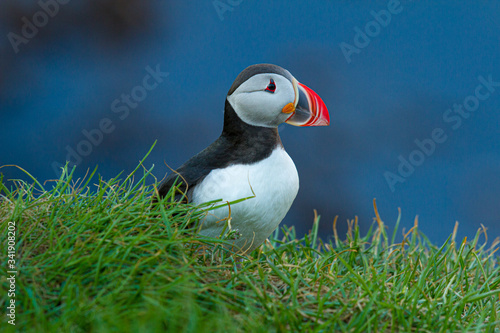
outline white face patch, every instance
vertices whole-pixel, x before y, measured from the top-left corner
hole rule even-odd
[[[239,86],[227,99],[241,120],[251,125],[265,127],[276,127],[285,121],[291,115],[282,112],[283,107],[289,103],[294,103],[295,97],[295,93],[293,85],[288,79],[281,75],[273,73],[261,73],[253,76]],[[265,90],[271,82],[273,80],[276,88],[273,93]]]

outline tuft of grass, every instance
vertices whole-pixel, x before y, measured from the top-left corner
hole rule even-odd
[[[269,241],[248,256],[235,253],[226,245],[238,232],[229,230],[217,240],[196,235],[197,228],[204,215],[210,213],[211,206],[194,207],[172,201],[173,193],[156,206],[150,204],[157,187],[147,184],[152,170],[138,167],[130,176],[105,180],[96,175],[96,170],[83,179],[74,180],[67,167],[57,181],[46,184],[17,181],[10,189],[0,180],[0,231],[3,249],[6,254],[8,221],[16,223],[16,327],[1,321],[1,331],[54,332],[199,332],[207,331],[266,332],[296,331],[381,332],[500,332],[500,279],[496,239],[488,248],[486,231],[480,229],[472,240],[456,241],[454,232],[442,246],[435,246],[418,230],[417,219],[414,227],[405,234],[402,243],[394,243],[398,226],[389,234],[375,206],[375,220],[367,235],[360,236],[357,219],[350,221],[346,239],[339,238],[334,225],[334,238],[327,243],[318,238],[319,215],[315,218],[311,232],[303,237],[297,237],[293,228],[282,227],[283,237],[277,231]],[[3,277],[1,283],[4,291],[0,295],[1,308],[6,312],[8,282]],[[0,269],[1,277],[8,276],[5,256]],[[478,242],[481,235],[486,237],[485,243]]]

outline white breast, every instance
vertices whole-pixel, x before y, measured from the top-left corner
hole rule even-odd
[[[298,173],[292,160],[282,147],[277,147],[268,158],[254,164],[246,165],[233,165],[226,168],[211,171],[203,181],[197,185],[193,192],[192,201],[195,205],[218,199],[229,202],[248,197],[255,197],[236,204],[231,205],[231,225],[233,230],[238,230],[242,237],[233,243],[239,248],[250,251],[262,244],[265,240],[276,228],[285,216],[292,204],[297,194],[299,187]],[[229,211],[227,206],[209,212],[203,223],[201,234],[213,237],[219,236],[225,224],[225,221],[217,222],[228,217]]]

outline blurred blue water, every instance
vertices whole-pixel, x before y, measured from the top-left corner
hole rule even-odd
[[[7,37],[8,31],[21,32],[21,17],[11,14],[3,17],[0,44],[0,119],[1,129],[0,164],[18,164],[41,180],[56,178],[51,163],[64,163],[68,145],[74,149],[85,137],[81,131],[98,128],[101,118],[109,118],[115,127],[78,165],[77,173],[81,175],[98,163],[101,175],[111,177],[121,171],[130,172],[156,139],[159,143],[146,162],[155,165],[155,175],[161,179],[168,170],[164,162],[175,168],[216,139],[221,131],[225,95],[236,75],[248,65],[264,62],[274,63],[285,67],[300,81],[314,89],[329,106],[332,123],[328,128],[280,128],[283,143],[296,164],[301,180],[300,192],[284,223],[297,226],[299,235],[310,229],[315,208],[322,216],[321,230],[325,237],[331,234],[331,221],[338,214],[340,225],[357,215],[364,230],[372,224],[372,200],[376,197],[382,217],[389,226],[393,225],[401,206],[403,227],[409,229],[418,213],[420,228],[434,241],[444,241],[451,232],[456,220],[460,222],[459,236],[471,235],[483,224],[488,228],[490,237],[500,234],[500,88],[480,104],[477,110],[455,130],[442,119],[445,111],[474,93],[480,75],[500,82],[500,4],[494,1],[453,3],[401,1],[401,13],[392,15],[390,22],[347,62],[339,46],[342,42],[354,44],[355,27],[362,29],[375,18],[369,12],[387,9],[389,1],[347,3],[323,1],[312,4],[295,0],[255,3],[248,1],[221,1],[232,8],[219,16],[212,0],[200,2],[147,1],[147,19],[122,36],[104,32],[96,18],[79,15],[82,3],[69,3],[31,40],[15,53]],[[430,138],[434,128],[443,128],[448,138],[402,183],[397,183],[393,193],[384,178],[384,172],[397,173],[399,155],[407,158],[417,148],[413,140]],[[170,75],[122,120],[111,109],[112,102],[142,83],[147,66],[157,66]],[[18,170],[5,168],[0,171],[10,178],[20,177]]]

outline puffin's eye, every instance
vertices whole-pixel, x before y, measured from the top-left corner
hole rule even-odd
[[[274,93],[276,89],[276,87],[275,83],[273,79],[270,79],[270,82],[266,88],[265,91],[267,91],[271,93]]]

